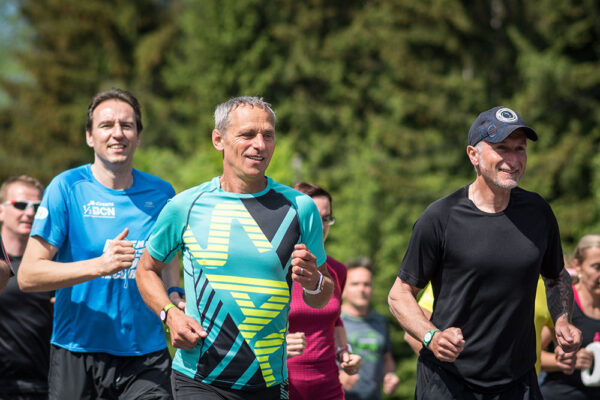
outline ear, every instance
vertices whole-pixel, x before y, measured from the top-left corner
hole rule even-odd
[[[4,223],[4,216],[5,208],[6,206],[2,204],[0,204],[0,222]]]
[[[468,145],[466,151],[468,156],[473,166],[477,167],[479,164],[479,151],[473,146]]]
[[[93,148],[93,143],[92,136],[90,131],[86,130],[86,141],[87,145],[91,148]]]
[[[577,272],[579,275],[581,272],[581,264],[577,258],[573,257],[573,258],[571,261],[571,265]],[[565,268],[567,267],[565,264]]]
[[[219,151],[223,151],[224,149],[224,135],[217,129],[213,129],[212,134],[212,142],[214,147]]]

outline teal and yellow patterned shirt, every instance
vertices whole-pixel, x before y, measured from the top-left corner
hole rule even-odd
[[[207,384],[242,390],[255,390],[279,384],[287,380],[285,341],[290,299],[291,279],[290,262],[295,243],[304,243],[316,257],[318,267],[325,262],[321,221],[317,208],[309,196],[267,178],[267,186],[263,191],[253,194],[230,193],[221,190],[218,177],[210,181],[185,191],[174,197],[163,209],[147,244],[150,255],[163,262],[169,262],[178,251],[182,251],[186,300],[186,314],[196,319],[209,334],[191,350],[177,350],[172,367],[180,373]]]

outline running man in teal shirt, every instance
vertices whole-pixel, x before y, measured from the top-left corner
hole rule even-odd
[[[275,147],[275,115],[268,103],[253,97],[238,97],[219,105],[215,112],[215,128],[212,133],[213,146],[223,154],[223,175],[185,191],[174,197],[161,212],[139,266],[138,285],[145,301],[170,328],[173,346],[178,349],[173,363],[172,384],[175,398],[240,399],[288,399],[285,340],[292,280],[297,281],[304,289],[304,299],[308,305],[319,308],[327,303],[334,288],[325,266],[321,221],[317,208],[310,197],[272,180],[265,175]],[[184,288],[187,300],[185,312],[172,305],[159,278],[161,270],[180,250],[183,256],[184,270]]]

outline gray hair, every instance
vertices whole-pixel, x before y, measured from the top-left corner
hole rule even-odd
[[[272,109],[270,104],[264,101],[262,97],[241,96],[239,97],[232,98],[225,102],[218,105],[215,110],[214,114],[215,124],[215,129],[219,130],[220,132],[225,133],[230,123],[229,116],[231,111],[240,106],[245,105],[243,106],[257,107],[261,108],[270,114],[274,123],[276,119],[275,113]]]

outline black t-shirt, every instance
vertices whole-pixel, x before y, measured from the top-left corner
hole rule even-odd
[[[0,394],[13,393],[42,393],[47,392],[47,380],[49,364],[50,338],[52,330],[52,318],[53,308],[50,301],[53,292],[43,292],[25,293],[19,289],[16,276],[12,276],[9,280],[4,291],[0,296]],[[16,274],[22,258],[9,255]]]
[[[435,299],[431,321],[441,330],[451,327],[461,328],[465,341],[465,348],[454,363],[441,362],[427,349],[423,349],[421,357],[436,363],[475,387],[491,391],[501,390],[534,368],[536,357],[535,344],[534,307],[537,282],[540,274],[555,279],[563,267],[563,258],[557,222],[549,205],[537,194],[518,188],[512,190],[508,206],[504,211],[492,214],[480,211],[468,197],[468,186],[431,204],[414,225],[411,240],[398,275],[400,279],[414,286],[421,288],[431,281]]]
[[[542,390],[545,398],[552,400],[555,399],[600,399],[600,387],[586,387],[582,382],[580,370],[575,370],[574,374],[568,375],[558,372],[554,372],[548,373],[543,385]],[[592,343],[595,335],[600,332],[600,320],[588,317],[582,311],[577,303],[575,302],[572,319],[572,324],[582,331],[582,343],[581,348],[585,348],[588,344]],[[596,359],[595,362],[600,362]]]

